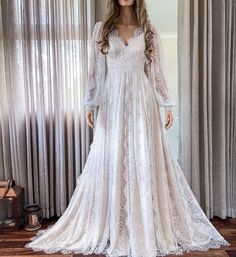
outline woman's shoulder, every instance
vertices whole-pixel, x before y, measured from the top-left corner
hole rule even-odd
[[[99,36],[101,32],[102,25],[102,21],[99,21],[95,22],[95,23],[93,27],[93,34],[95,37],[99,37]]]
[[[104,22],[102,21],[97,21],[94,26],[96,28],[101,28]]]
[[[103,26],[102,27],[103,23],[102,21],[97,21],[96,23],[95,21],[93,32],[94,30],[94,33],[98,36],[99,36],[102,30],[101,30]]]
[[[152,21],[149,21],[150,26],[153,32],[157,34],[159,34],[160,31],[158,26]]]

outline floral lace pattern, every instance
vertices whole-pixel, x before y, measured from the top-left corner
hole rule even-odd
[[[152,31],[154,32],[154,36],[153,41],[154,46],[153,48],[154,56],[152,59],[152,63],[147,65],[148,76],[151,82],[155,87],[156,91],[156,95],[159,105],[165,107],[165,109],[172,110],[172,109],[175,104],[175,102],[169,93],[167,83],[167,78],[165,72],[164,65],[163,48],[161,40],[159,31],[152,25]]]
[[[48,253],[60,252],[66,254],[70,253],[93,254],[103,254],[109,257],[125,256],[132,257],[144,257],[165,256],[171,254],[181,255],[186,251],[206,251],[211,248],[217,248],[230,245],[210,222],[199,205],[185,178],[183,173],[177,161],[173,159],[165,138],[165,133],[155,93],[156,89],[153,85],[160,87],[161,99],[166,106],[170,106],[170,97],[165,89],[166,85],[165,80],[156,78],[154,85],[144,71],[145,60],[144,51],[145,44],[143,31],[138,28],[126,47],[114,30],[110,35],[110,48],[106,60],[108,69],[103,87],[102,99],[95,80],[105,77],[98,75],[90,77],[91,85],[87,107],[94,107],[99,102],[99,109],[95,125],[94,138],[83,171],[77,179],[77,184],[67,209],[54,225],[38,232],[25,247]],[[98,31],[102,23],[97,23],[95,27]],[[156,66],[154,74],[158,74]]]
[[[118,30],[114,27],[109,36],[111,41],[120,41],[121,48],[116,48],[116,51],[109,50],[108,58],[100,52],[100,48],[97,41],[100,37],[102,28],[102,21],[96,23],[94,29],[90,46],[89,71],[85,94],[83,104],[85,110],[94,109],[101,104],[104,97],[106,74],[106,66],[112,69],[112,63],[106,64],[106,59],[113,59],[115,63],[118,58],[124,65],[124,62],[130,63],[133,62],[141,64],[141,68],[144,69],[144,66],[147,65],[147,72],[148,78],[154,88],[154,93],[159,106],[164,107],[169,110],[171,110],[175,104],[175,102],[168,92],[167,81],[164,70],[163,49],[159,33],[153,25],[152,27],[154,34],[154,57],[151,64],[146,64],[146,57],[143,52],[145,48],[141,49],[142,52],[136,51],[136,48],[130,49],[129,44],[135,41],[144,44],[144,37],[141,39],[144,34],[143,28],[139,26],[134,31],[134,36],[128,40],[128,45],[125,43],[123,38],[118,34]]]
[[[105,56],[101,53],[99,44],[97,42],[101,33],[101,22],[97,22],[99,23],[96,23],[92,34],[92,38],[90,44],[89,63],[89,67],[88,76],[85,94],[84,97],[83,105],[85,110],[91,109],[95,109],[97,105],[98,107],[103,96],[102,93],[103,93],[103,89],[105,82],[106,71],[105,66],[106,68],[105,61]]]

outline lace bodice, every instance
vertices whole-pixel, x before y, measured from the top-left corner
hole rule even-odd
[[[137,27],[134,32],[134,36],[129,39],[127,43],[127,46],[122,37],[119,36],[118,33],[117,29],[113,29],[109,36],[110,47],[107,56],[106,55],[107,71],[111,69],[117,69],[121,68],[127,70],[134,70],[139,69],[140,71],[144,71],[145,59],[145,55],[144,51],[145,47],[145,41],[140,39],[144,39],[144,35],[142,27]],[[135,48],[133,43],[131,42],[135,40]]]
[[[100,37],[103,23],[100,21],[95,24],[92,36],[90,47],[89,70],[85,94],[83,104],[85,110],[94,109],[99,106],[104,97],[106,74],[108,70],[121,67],[127,69],[139,69],[143,72],[145,70],[148,78],[155,90],[154,90],[158,104],[166,109],[172,110],[175,103],[168,91],[166,75],[165,76],[163,61],[163,51],[159,33],[152,24],[152,29],[154,33],[154,56],[151,64],[148,63],[145,53],[145,40],[144,36],[145,34],[142,27],[137,27],[134,32],[134,36],[129,39],[126,45],[122,37],[119,36],[116,28],[112,30],[109,35],[109,49],[108,54],[104,55],[101,53],[99,44],[96,42]]]

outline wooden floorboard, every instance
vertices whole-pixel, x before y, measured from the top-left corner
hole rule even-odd
[[[23,228],[18,231],[10,232],[6,232],[0,231],[0,256],[8,257],[17,256],[21,256],[19,257],[26,256],[28,257],[33,256],[41,256],[39,257],[47,256],[51,256],[41,252],[34,252],[30,249],[24,247],[25,244],[30,241],[30,238],[34,236],[36,232],[29,232],[24,230]],[[225,220],[215,217],[211,220],[213,224],[220,232],[225,238],[225,239],[231,243],[231,247],[222,247],[219,249],[212,249],[206,252],[194,252],[184,253],[181,257],[236,257],[236,219],[229,218]],[[43,224],[42,229],[47,228],[47,226],[56,222],[57,218],[53,218],[44,220]],[[69,257],[78,257],[84,255],[78,254],[63,254],[56,253],[50,255],[56,257],[62,257],[60,256]],[[87,255],[87,257],[101,257],[104,255],[97,255]],[[176,257],[176,255],[169,255],[169,257]]]

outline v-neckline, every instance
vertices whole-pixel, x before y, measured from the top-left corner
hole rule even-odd
[[[116,37],[120,39],[120,40],[126,48],[127,47],[130,45],[130,41],[138,36],[137,35],[138,30],[142,28],[141,26],[137,26],[134,30],[133,32],[133,36],[132,36],[126,41],[123,37],[119,35],[119,32],[117,28],[114,28],[115,34]]]

